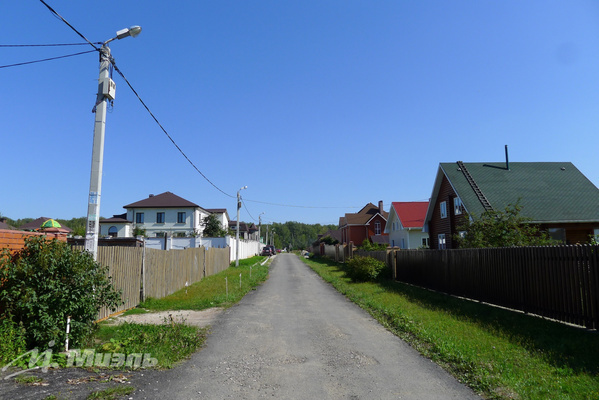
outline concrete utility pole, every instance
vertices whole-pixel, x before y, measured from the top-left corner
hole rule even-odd
[[[258,240],[260,244],[262,242],[261,237],[261,215],[265,214],[264,213],[263,211],[259,216],[259,231]]]
[[[95,118],[89,195],[85,243],[85,250],[89,251],[93,256],[94,260],[97,260],[97,251],[98,245],[100,208],[103,162],[106,114],[107,106],[107,101],[114,100],[115,96],[116,85],[110,76],[111,54],[108,43],[116,39],[121,39],[128,36],[135,37],[141,32],[141,27],[134,26],[130,28],[121,30],[117,32],[117,36],[104,42],[100,50],[100,68],[98,90],[95,107],[94,105]]]
[[[240,216],[241,201],[240,192],[242,190],[247,189],[247,186],[244,186],[237,191],[237,211],[236,232],[236,262],[235,267],[239,266],[239,230],[240,220],[239,222]]]

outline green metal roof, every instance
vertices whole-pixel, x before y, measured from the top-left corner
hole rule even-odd
[[[482,192],[495,210],[502,210],[509,204],[514,204],[520,199],[522,214],[536,222],[599,222],[599,189],[591,182],[570,162],[510,162],[508,171],[505,163],[464,163],[464,165]],[[467,179],[456,163],[441,163],[440,166],[469,213],[478,216],[484,212],[484,208]]]

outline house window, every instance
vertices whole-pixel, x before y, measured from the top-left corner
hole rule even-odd
[[[440,214],[441,218],[446,218],[447,216],[447,203],[448,202],[444,201],[440,203]]]
[[[380,235],[381,233],[381,225],[380,221],[376,221],[375,224],[375,235]]]
[[[164,223],[165,221],[165,213],[163,212],[158,212],[156,218],[156,222],[159,223]]]
[[[118,230],[116,226],[111,226],[108,231],[108,235],[111,237],[117,237],[118,233]]]
[[[460,198],[459,197],[455,197],[453,200],[454,204],[454,215],[458,215],[462,214],[462,203]]]
[[[446,241],[445,234],[439,234],[438,237],[438,249],[446,249]]]
[[[156,232],[156,236],[157,238],[160,237],[166,237],[166,232]]]
[[[143,224],[144,222],[144,214],[143,212],[141,213],[136,213],[136,223]]]
[[[177,217],[177,223],[185,223],[186,219],[186,213],[184,212],[178,212]]]
[[[429,246],[429,238],[422,238],[422,242],[421,240],[422,246],[424,248],[428,248]]]

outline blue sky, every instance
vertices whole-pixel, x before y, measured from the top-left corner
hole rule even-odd
[[[168,190],[206,208],[227,208],[234,219],[237,189],[247,184],[240,219],[254,222],[262,212],[263,221],[337,224],[339,216],[383,199],[387,211],[392,201],[423,201],[429,199],[439,162],[499,162],[504,160],[504,144],[509,146],[510,161],[572,161],[595,185],[599,185],[599,3],[590,1],[256,1],[104,1],[99,3],[47,0],[52,7],[92,42],[106,41],[122,28],[140,24],[142,34],[109,44],[117,65],[178,145],[194,163],[226,196],[201,177],[178,152],[116,72],[117,96],[107,118],[101,205],[103,217],[124,212],[122,206]],[[91,112],[97,91],[98,55],[91,53],[59,60],[0,69],[1,170],[0,213],[13,219],[42,216],[68,219],[87,215],[94,116]],[[37,0],[0,3],[0,44],[82,43],[82,39]],[[0,66],[91,50],[91,46],[0,48]]]

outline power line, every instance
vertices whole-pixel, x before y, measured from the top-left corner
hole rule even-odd
[[[0,68],[5,68],[19,66],[42,62],[55,60],[85,54],[93,52],[95,52],[95,50],[90,50],[88,51],[82,52],[66,55],[49,58],[32,61],[24,62],[13,64],[0,66]]]
[[[295,205],[276,203],[262,201],[247,199],[248,202],[260,203],[261,204],[271,205],[285,207],[298,208],[321,209],[337,209],[356,208],[360,208],[362,207],[352,206],[313,206]]]
[[[51,47],[68,46],[72,46],[87,45],[90,43],[67,43],[65,44],[0,44],[0,48],[7,47],[5,48],[14,47]],[[94,42],[94,44],[102,44],[102,42]]]
[[[67,25],[76,33],[96,50],[100,51],[99,50],[98,47],[93,43],[90,41],[67,21],[43,0],[39,1],[46,6],[54,15],[60,19]]]
[[[227,196],[232,198],[236,196],[234,196],[225,192],[210,180],[205,174],[201,172],[198,168],[189,158],[185,153],[177,144],[158,120],[133,87],[115,63],[113,58],[111,56],[111,62],[113,66],[115,71],[123,78],[129,87],[147,111],[154,120],[172,143],[183,156],[196,171],[209,183],[215,188],[222,193]]]

